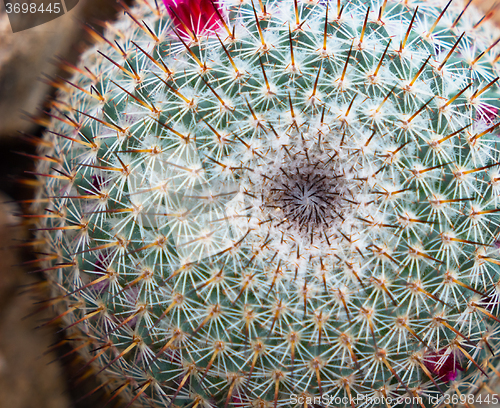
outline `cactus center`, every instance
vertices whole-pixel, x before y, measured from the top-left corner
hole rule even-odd
[[[261,174],[262,180],[261,188],[262,202],[261,209],[274,229],[293,238],[301,237],[306,238],[312,242],[324,241],[335,232],[345,219],[345,214],[351,214],[354,201],[350,193],[347,180],[335,152],[322,152],[315,149],[304,149],[292,154],[288,151],[280,162],[270,166]]]

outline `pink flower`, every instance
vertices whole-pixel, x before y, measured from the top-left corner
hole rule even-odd
[[[437,351],[435,350],[427,352],[424,357],[424,366],[435,375],[445,382],[454,381],[458,375],[458,370],[464,371],[463,370],[459,363],[457,356],[453,352],[447,352],[448,348],[444,348]]]
[[[500,295],[497,291],[496,289],[489,294],[484,295],[480,302],[481,306],[482,307],[491,312],[497,314],[500,310]],[[497,312],[495,312],[495,309],[497,309]]]
[[[245,406],[245,405],[242,398],[241,399],[241,394],[240,396],[239,393],[237,395],[233,395],[232,398],[232,406],[236,408],[241,408]]]
[[[163,0],[176,29],[177,30],[192,37],[209,31],[214,31],[221,26],[222,11],[216,1],[218,0]]]
[[[107,273],[108,264],[106,261],[106,257],[103,253],[99,253],[97,259],[94,264],[93,272],[100,274],[96,279],[96,280],[100,278]],[[99,293],[108,287],[110,281],[109,279],[105,279],[92,285],[92,288]]]

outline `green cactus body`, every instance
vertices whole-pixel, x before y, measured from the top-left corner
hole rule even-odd
[[[218,407],[308,407],[314,399],[330,406],[380,406],[372,398],[414,398],[437,405],[450,397],[480,392],[497,367],[500,260],[497,243],[499,231],[498,60],[497,32],[470,9],[440,2],[404,3],[357,0],[343,4],[264,0],[261,4],[244,1],[220,6],[218,26],[209,30],[190,30],[188,24],[175,25],[168,12],[141,1],[107,29],[104,40],[83,54],[80,64],[53,103],[53,117],[41,143],[36,213],[43,214],[37,232],[46,273],[69,333],[75,332],[87,345],[81,349],[94,366],[131,402],[155,406]]]

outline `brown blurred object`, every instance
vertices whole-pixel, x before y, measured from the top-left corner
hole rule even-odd
[[[51,327],[36,329],[33,328],[39,324],[40,317],[49,317],[44,315],[22,320],[26,316],[33,310],[32,300],[29,293],[22,296],[16,296],[10,304],[0,315],[0,406],[8,408],[70,408],[71,404],[68,397],[63,372],[59,364],[50,364],[59,357],[54,353],[45,354],[50,346],[55,340]]]
[[[0,1],[0,138],[13,137],[20,131],[31,132],[36,126],[22,115],[23,111],[33,115],[37,115],[38,110],[46,99],[51,87],[43,81],[43,74],[53,77],[59,72],[58,68],[54,63],[54,57],[59,56],[74,62],[78,57],[79,51],[86,44],[82,41],[84,37],[83,22],[92,24],[97,21],[110,19],[114,17],[117,9],[117,0],[80,0],[79,4],[65,15],[41,25],[21,32],[13,33],[2,1]],[[43,0],[30,0],[28,2],[43,3]]]
[[[21,229],[14,226],[20,221],[13,215],[17,210],[17,206],[11,202],[9,198],[0,192],[0,285],[0,322],[2,312],[9,304],[15,296],[16,288],[25,276],[25,271],[18,267],[12,266],[20,262],[16,251],[11,249],[12,245],[19,244],[23,234]],[[3,332],[0,324],[0,337]],[[1,371],[1,361],[0,363],[0,373]]]
[[[498,26],[500,26],[500,4],[498,0],[473,0],[472,5],[476,6],[480,10],[486,14],[489,14],[492,22]]]
[[[34,310],[32,290],[19,295],[21,285],[36,283],[36,278],[29,276],[24,268],[15,265],[20,263],[19,251],[15,247],[26,238],[26,231],[18,225],[19,221],[14,215],[17,206],[6,202],[10,199],[0,192],[0,408],[67,408],[71,406],[68,398],[65,394],[65,382],[63,381],[61,367],[57,364],[49,363],[58,357],[53,353],[44,354],[55,339],[52,328],[33,329],[40,324],[40,319],[48,319],[49,315],[42,314],[23,319]]]

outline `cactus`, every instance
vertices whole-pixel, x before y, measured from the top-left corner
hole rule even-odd
[[[490,390],[500,367],[498,353],[500,295],[499,214],[500,173],[498,32],[468,4],[439,2],[263,0],[216,3],[209,0],[156,3],[140,0],[101,36],[90,30],[99,42],[84,53],[52,103],[48,128],[39,143],[38,188],[32,209],[37,219],[36,243],[60,319],[89,363],[129,405],[202,407],[395,406],[424,406],[467,402]]]

